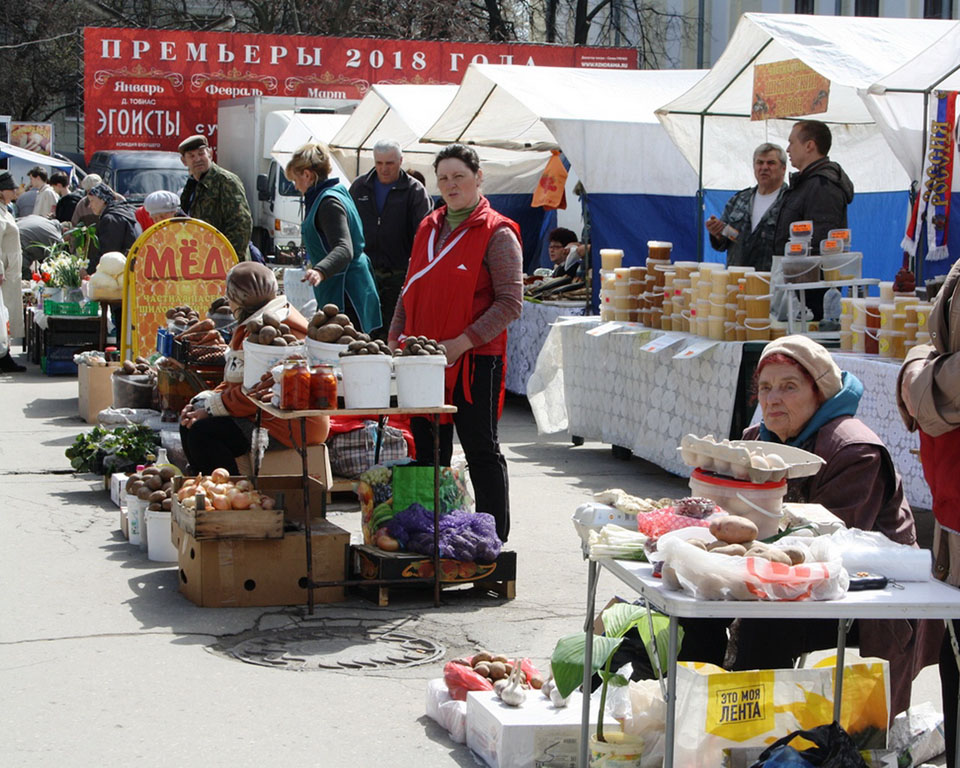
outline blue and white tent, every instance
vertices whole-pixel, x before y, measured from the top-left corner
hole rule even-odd
[[[794,121],[807,117],[828,123],[834,136],[830,157],[841,164],[855,185],[855,198],[848,211],[848,224],[852,231],[854,249],[864,253],[864,276],[892,279],[903,261],[901,249],[910,178],[893,153],[859,93],[924,53],[954,22],[907,19],[765,14],[745,13],[725,50],[709,73],[689,91],[658,109],[659,119],[693,169],[697,171],[705,191],[703,218],[720,212],[732,192],[754,184],[751,161],[753,149],[767,140],[785,146]],[[826,112],[768,121],[751,121],[755,65],[798,59],[831,82]],[[706,241],[704,259],[722,261],[723,255],[712,251]]]
[[[695,256],[697,177],[656,119],[655,109],[691,88],[706,72],[702,71],[670,70],[661,71],[509,66],[471,64],[451,104],[424,135],[423,141],[459,141],[512,150],[561,149],[587,192],[594,262],[598,265],[600,248],[622,248],[626,264],[642,264],[647,256],[647,240],[671,240],[675,245],[675,259]],[[568,198],[568,206],[577,202]]]

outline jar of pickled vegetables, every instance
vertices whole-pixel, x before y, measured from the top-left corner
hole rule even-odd
[[[311,370],[311,408],[331,410],[337,408],[337,380],[333,365],[321,364]]]
[[[308,410],[311,406],[311,376],[307,361],[301,358],[293,358],[285,361],[281,376],[281,387],[280,408],[287,410]]]

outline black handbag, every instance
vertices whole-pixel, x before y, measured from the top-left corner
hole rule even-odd
[[[777,764],[777,759],[774,753],[779,748],[788,744],[797,737],[801,737],[816,745],[799,753],[810,765],[825,768],[868,768],[852,738],[836,721],[828,725],[824,725],[808,730],[797,730],[771,744],[750,768],[774,768]]]

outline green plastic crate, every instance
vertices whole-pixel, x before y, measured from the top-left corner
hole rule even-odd
[[[49,316],[99,316],[99,303],[95,301],[90,301],[85,303],[73,302],[58,302],[47,300],[43,301],[43,313]]]

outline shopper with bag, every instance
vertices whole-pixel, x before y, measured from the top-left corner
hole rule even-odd
[[[476,151],[462,144],[451,144],[439,152],[433,163],[444,204],[424,219],[417,231],[405,282],[388,334],[390,349],[396,349],[409,336],[422,336],[440,341],[445,346],[447,361],[445,403],[458,406],[451,422],[441,424],[440,464],[450,465],[454,424],[465,454],[473,486],[477,511],[493,515],[500,540],[506,542],[510,527],[507,465],[499,446],[498,425],[503,403],[507,327],[522,312],[522,254],[518,224],[496,212],[480,191],[483,175]],[[433,456],[432,430],[426,418],[411,419],[418,457]]]
[[[931,490],[935,522],[933,547],[934,557],[934,577],[956,587],[960,586],[960,479],[957,474],[960,463],[960,302],[955,301],[960,289],[960,261],[952,267],[936,299],[928,320],[931,343],[917,346],[908,353],[900,372],[897,396],[900,413],[907,428],[919,434],[921,460],[925,478]],[[943,639],[939,662],[944,714],[947,766],[953,766],[957,735],[958,664],[947,632]],[[953,620],[954,632],[960,632],[960,622]]]

